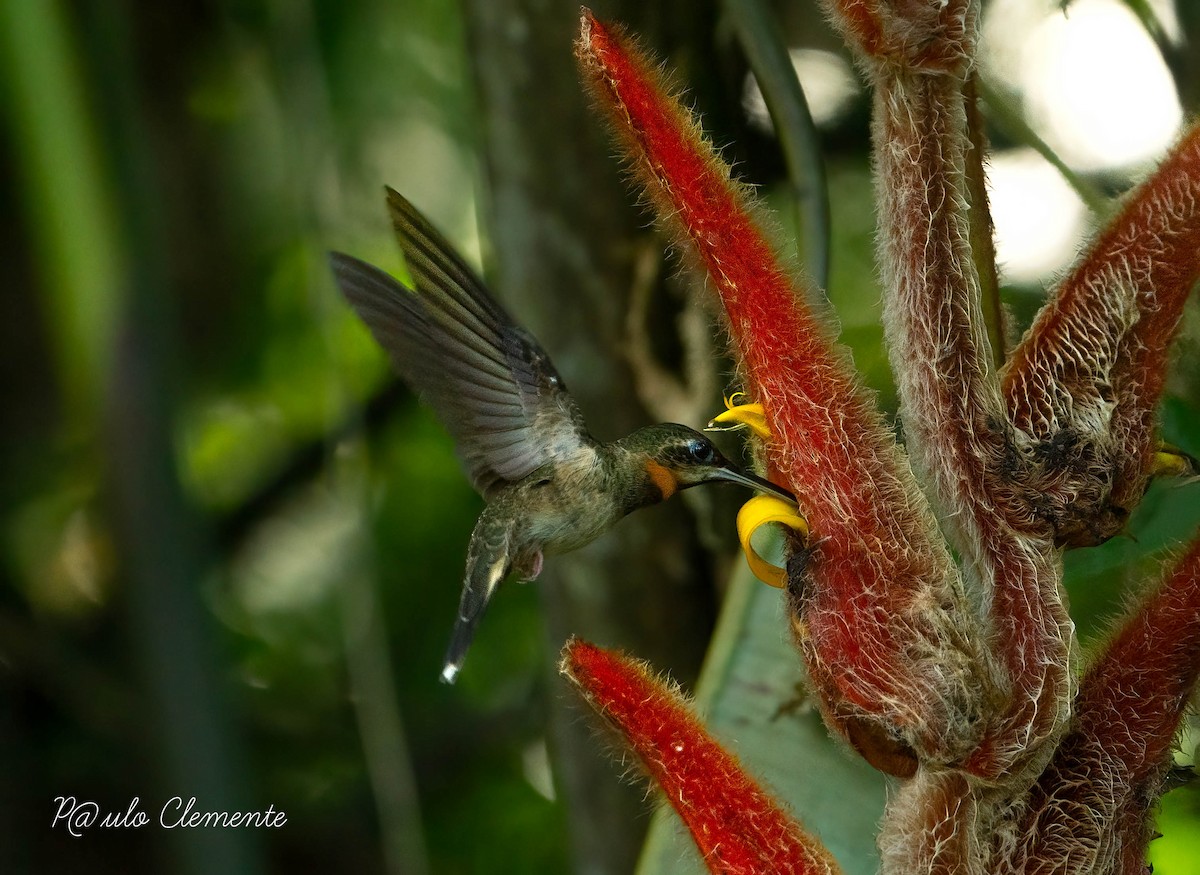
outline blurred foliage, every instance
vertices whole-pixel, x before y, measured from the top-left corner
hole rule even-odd
[[[111,423],[126,388],[113,374],[123,311],[141,263],[161,258],[163,283],[149,289],[170,329],[168,354],[147,353],[170,397],[161,399],[187,516],[203,543],[197,568],[179,560],[203,609],[196,634],[210,643],[220,707],[233,739],[227,759],[239,808],[286,810],[286,828],[239,833],[249,848],[244,871],[542,872],[566,869],[565,816],[552,795],[545,741],[544,636],[533,587],[514,587],[493,606],[475,644],[476,657],[454,689],[437,684],[438,666],[457,600],[464,547],[480,502],[462,476],[445,433],[410,396],[390,389],[384,358],[336,297],[323,260],[332,247],[398,270],[380,195],[385,182],[412,197],[477,261],[481,248],[473,220],[478,130],[459,8],[436,0],[230,0],[185,4],[0,0],[0,122],[0,250],[11,290],[0,302],[5,424],[0,441],[0,872],[184,871],[178,847],[162,829],[95,830],[76,840],[48,827],[59,795],[73,795],[121,811],[137,796],[153,818],[166,798],[189,788],[169,788],[169,723],[160,714],[146,654],[132,642],[137,604],[112,485],[130,477],[110,441],[141,422]],[[823,133],[833,208],[831,300],[865,379],[889,411],[896,405],[879,328],[864,98]],[[1087,642],[1152,567],[1148,557],[1193,532],[1200,517],[1194,491],[1155,485],[1126,538],[1068,557],[1073,613]],[[1200,330],[1193,305],[1163,414],[1166,439],[1200,456]],[[1186,788],[1168,797],[1156,864],[1167,875],[1190,872],[1200,795]],[[778,201],[783,164],[766,137],[748,144],[740,171]],[[150,184],[155,236],[139,230],[129,173]],[[1039,290],[1005,291],[1018,322],[1030,318]],[[129,169],[131,131],[150,164]]]

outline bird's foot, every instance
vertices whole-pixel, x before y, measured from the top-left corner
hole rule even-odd
[[[520,573],[520,582],[525,583],[533,581],[537,579],[541,572],[543,567],[543,554],[541,550],[536,550],[529,558],[528,563],[521,568]]]

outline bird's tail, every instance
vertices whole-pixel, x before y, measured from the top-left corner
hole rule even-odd
[[[459,607],[440,679],[446,683],[454,683],[463,663],[480,621],[494,593],[510,571],[511,563],[508,547],[508,531],[505,526],[504,533],[489,531],[490,514],[485,510],[473,535]]]

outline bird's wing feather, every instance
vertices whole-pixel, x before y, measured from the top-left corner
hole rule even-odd
[[[516,324],[444,239],[405,198],[388,189],[388,202],[396,232],[416,289],[408,289],[386,273],[355,258],[338,253],[331,254],[333,271],[341,290],[404,377],[432,407],[454,437],[473,484],[485,495],[498,485],[519,480],[556,457],[591,443],[580,414],[546,353],[529,333]]]

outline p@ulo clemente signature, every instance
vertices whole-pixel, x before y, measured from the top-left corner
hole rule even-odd
[[[197,798],[191,797],[186,800],[179,796],[173,796],[165,802],[157,812],[157,824],[164,829],[217,828],[281,828],[287,823],[285,811],[275,809],[273,804],[261,811],[206,811],[197,809]],[[96,801],[78,799],[74,796],[59,796],[54,799],[57,806],[50,827],[64,829],[74,837],[82,837],[85,831],[95,828],[108,829],[139,829],[151,824],[151,816],[142,809],[140,797],[134,797],[125,810],[104,811]]]

